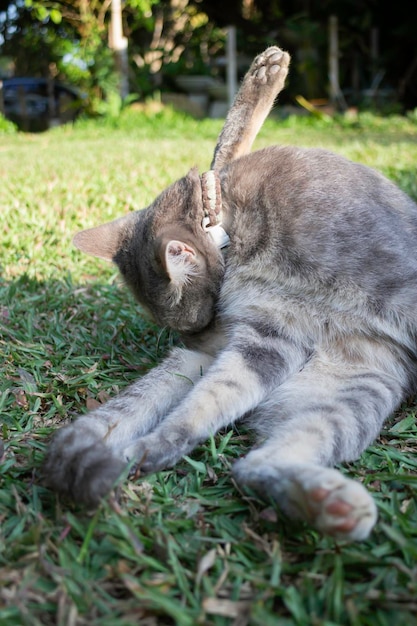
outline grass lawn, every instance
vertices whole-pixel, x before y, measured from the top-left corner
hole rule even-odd
[[[58,498],[40,485],[39,469],[50,434],[58,426],[110,397],[154,365],[164,354],[174,338],[143,320],[139,309],[117,279],[114,267],[79,253],[71,244],[72,233],[147,205],[168,184],[196,165],[207,170],[221,121],[196,122],[167,112],[157,115],[127,114],[121,123],[86,123],[36,136],[0,135],[1,216],[0,281],[0,434],[6,451],[0,464],[0,626],[92,626],[171,625],[186,626],[361,625],[411,626],[417,617],[417,459],[416,399],[411,398],[387,425],[378,442],[344,470],[369,486],[378,504],[381,519],[368,542],[342,546],[303,525],[288,520],[271,505],[240,491],[230,477],[230,466],[247,448],[248,434],[238,428],[216,436],[173,469],[124,486],[91,514]],[[267,121],[257,141],[257,147],[275,143],[323,146],[381,170],[417,200],[417,120],[365,118],[350,122]]]

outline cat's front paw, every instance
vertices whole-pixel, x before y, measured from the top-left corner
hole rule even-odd
[[[270,85],[275,87],[279,82],[279,88],[283,88],[288,71],[290,59],[289,55],[276,46],[273,46],[268,48],[262,53],[255,58],[251,68],[250,75],[253,82],[257,85]]]
[[[75,501],[91,507],[97,506],[102,498],[112,489],[126,466],[125,462],[115,456],[102,440],[98,439],[95,433],[84,425],[78,423],[60,429],[55,435],[48,450],[42,470],[43,481],[46,486]]]
[[[164,432],[158,431],[137,441],[125,449],[125,457],[128,462],[134,462],[134,468],[133,473],[140,475],[154,473],[174,466],[182,457],[190,452],[197,443],[191,440],[187,433],[178,432],[171,428],[164,428]]]

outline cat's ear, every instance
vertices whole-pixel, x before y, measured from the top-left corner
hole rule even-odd
[[[122,236],[126,230],[127,226],[132,222],[132,213],[111,222],[79,232],[73,237],[73,242],[76,247],[83,252],[109,261],[113,260],[118,250]]]
[[[178,240],[170,240],[165,244],[164,257],[165,265],[167,273],[172,283],[177,286],[181,286],[188,283],[195,276],[199,273],[197,254],[194,248],[188,244]]]

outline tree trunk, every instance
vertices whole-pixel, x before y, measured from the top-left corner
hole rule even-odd
[[[236,28],[230,25],[227,29],[226,51],[227,57],[227,77],[228,99],[229,106],[232,106],[237,90],[237,71],[236,48]]]
[[[329,64],[329,94],[331,103],[336,109],[341,110],[346,109],[346,103],[339,84],[339,56],[338,33],[338,17],[333,15],[329,17],[329,56],[328,60]]]
[[[123,99],[127,97],[129,93],[128,66],[128,56],[127,52],[128,46],[128,42],[127,38],[123,36],[122,19],[122,13],[121,0],[112,0],[111,9],[111,19],[109,29],[109,47],[113,50],[114,54],[116,70],[119,77],[119,89],[120,97]]]

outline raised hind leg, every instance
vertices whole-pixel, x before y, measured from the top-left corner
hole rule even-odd
[[[356,458],[378,435],[384,419],[397,407],[402,398],[401,376],[396,379],[390,373],[363,367],[343,367],[315,358],[306,368],[284,383],[274,395],[253,414],[253,424],[267,435],[264,443],[234,465],[234,475],[240,483],[252,487],[265,497],[273,498],[289,516],[302,519],[323,532],[344,540],[362,540],[368,536],[378,518],[374,499],[361,483],[350,479],[331,466],[337,463]]]
[[[245,77],[228,114],[223,128],[219,136],[211,165],[211,169],[220,169],[232,160],[249,153],[254,140],[271,109],[277,96],[284,86],[290,59],[289,54],[274,46],[268,48],[255,58]]]

